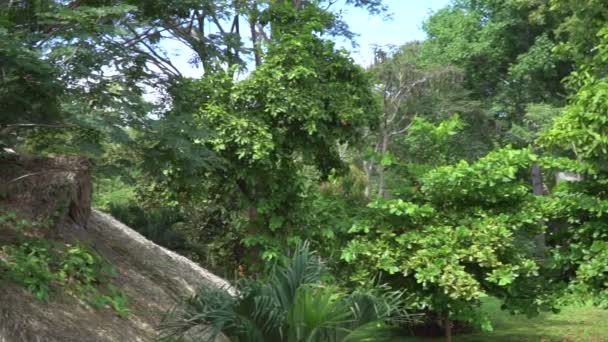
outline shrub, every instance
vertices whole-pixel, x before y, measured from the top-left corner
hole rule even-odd
[[[402,310],[402,293],[373,290],[363,290],[349,293],[336,287],[325,284],[320,280],[327,274],[327,269],[316,254],[309,250],[308,244],[304,243],[296,248],[294,255],[285,262],[274,267],[264,279],[245,278],[237,284],[237,295],[232,294],[223,289],[204,287],[197,294],[171,313],[162,328],[162,338],[168,341],[172,339],[183,339],[195,330],[211,342],[222,332],[234,341],[248,341],[252,342],[273,341],[378,341],[387,340],[393,337],[391,325],[402,320],[411,318]]]

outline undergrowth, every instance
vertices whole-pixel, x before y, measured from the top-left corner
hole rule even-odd
[[[0,277],[7,279],[24,287],[37,299],[47,301],[54,291],[61,291],[87,302],[91,305],[98,308],[109,307],[122,317],[127,316],[129,312],[127,296],[111,283],[116,276],[115,272],[110,264],[87,246],[80,244],[70,244],[57,242],[49,240],[32,233],[35,229],[45,228],[45,224],[21,218],[12,210],[1,210],[0,215],[0,228],[8,228],[14,232],[15,237],[12,241],[0,246]]]

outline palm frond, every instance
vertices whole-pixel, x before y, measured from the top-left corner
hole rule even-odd
[[[358,325],[363,325],[374,321],[394,319],[402,319],[410,316],[403,310],[404,302],[403,298],[404,294],[402,291],[393,291],[381,286],[372,289],[365,289],[356,291],[351,294],[349,298],[351,302],[355,317]]]
[[[211,287],[202,287],[196,295],[186,301],[179,307],[172,310],[167,316],[161,325],[159,338],[161,341],[188,340],[188,336],[194,334],[198,336],[207,336],[202,340],[212,341],[222,332],[235,326],[234,308],[238,303],[237,299],[232,296],[225,290]]]
[[[403,293],[392,291],[382,286],[350,293],[344,292],[335,287],[323,285],[321,280],[328,270],[319,256],[311,250],[307,242],[296,247],[293,255],[287,261],[277,264],[266,279],[245,279],[237,283],[237,295],[215,288],[203,288],[170,315],[170,319],[161,326],[162,336],[167,341],[187,341],[189,337],[200,341],[212,341],[222,333],[235,342],[265,342],[270,341],[311,342],[366,341],[382,341],[394,336],[391,326],[396,321],[408,320],[409,316],[403,309]]]
[[[348,325],[352,319],[352,313],[348,304],[344,299],[344,294],[340,293],[336,289],[322,286],[314,286],[308,285],[298,289],[294,303],[289,312],[287,326],[288,324],[288,341],[336,341],[343,326]]]
[[[310,250],[310,246],[308,242],[304,242],[296,247],[294,254],[286,265],[276,267],[271,276],[270,281],[270,285],[274,292],[278,301],[285,311],[289,311],[295,299],[297,289],[304,285],[320,283],[321,277],[327,273],[327,268],[318,255],[314,252]]]

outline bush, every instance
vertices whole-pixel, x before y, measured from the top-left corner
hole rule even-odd
[[[175,251],[180,251],[189,250],[190,246],[185,235],[173,228],[175,224],[183,222],[184,218],[179,212],[173,208],[148,208],[144,209],[135,205],[117,205],[111,204],[109,208],[110,214],[125,224],[139,232],[147,238],[160,245]]]
[[[237,284],[238,295],[232,294],[223,289],[203,287],[198,294],[186,301],[183,306],[170,313],[169,318],[162,326],[162,339],[169,341],[175,339],[181,340],[195,330],[209,341],[213,341],[219,334],[225,334],[233,341],[249,341],[254,342],[275,341],[380,341],[393,339],[392,324],[411,319],[402,309],[402,293],[373,290],[363,290],[351,293],[323,283],[321,279],[327,274],[327,269],[318,256],[305,243],[297,247],[294,255],[285,262],[274,267],[265,278],[245,278]]]

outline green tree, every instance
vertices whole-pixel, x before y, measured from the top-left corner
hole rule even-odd
[[[370,198],[372,188],[377,189],[376,194],[382,198],[398,191],[403,184],[400,164],[406,162],[411,164],[418,162],[407,150],[416,147],[406,140],[407,132],[417,118],[436,123],[446,119],[458,112],[466,125],[466,130],[461,137],[468,141],[460,151],[453,150],[455,158],[476,158],[486,153],[491,145],[489,134],[492,130],[488,125],[489,121],[486,117],[480,102],[471,99],[470,92],[464,88],[462,70],[450,64],[436,64],[428,59],[422,53],[426,42],[410,42],[393,51],[377,50],[375,63],[368,69],[375,81],[375,90],[382,101],[383,113],[379,118],[378,123],[366,135],[367,143],[371,145],[366,153],[356,156],[355,160],[366,173],[369,180],[366,192]]]
[[[562,42],[556,51],[573,57],[578,68],[567,78],[567,84],[573,91],[568,104],[556,119],[553,125],[539,140],[542,145],[569,156],[580,164],[591,166],[586,168],[563,169],[571,172],[555,191],[554,216],[559,223],[553,231],[551,240],[555,246],[556,264],[571,283],[571,289],[580,294],[587,295],[591,293],[600,305],[606,306],[608,302],[607,270],[605,266],[608,262],[606,226],[602,217],[606,211],[606,165],[608,145],[608,126],[605,121],[608,110],[608,87],[606,63],[608,59],[608,12],[604,5],[593,1],[577,2],[564,0],[552,2],[554,10],[566,17],[558,29]]]
[[[158,135],[174,140],[172,145],[154,143],[147,156],[152,158],[149,168],[163,189],[170,191],[173,199],[183,204],[187,201],[211,201],[233,209],[241,215],[234,223],[239,235],[250,248],[248,261],[258,260],[258,251],[265,260],[276,257],[284,244],[298,239],[302,234],[298,232],[301,213],[296,213],[303,199],[303,188],[306,181],[305,169],[319,170],[323,179],[333,170],[343,169],[337,143],[345,141],[356,141],[361,127],[368,124],[378,112],[369,81],[363,70],[355,64],[345,51],[335,49],[334,43],[321,37],[334,24],[335,16],[312,3],[297,9],[289,4],[277,3],[278,10],[285,15],[276,18],[274,37],[265,45],[264,62],[242,80],[235,80],[230,71],[217,71],[197,80],[185,80],[170,90],[174,96],[174,106],[158,124],[170,131],[150,137],[155,140]],[[211,149],[219,158],[219,168],[210,168],[192,164],[199,158],[206,159],[204,152]],[[209,128],[211,134],[204,137],[204,127]]]
[[[560,80],[569,74],[572,69],[569,59],[551,52],[557,43],[554,31],[559,24],[561,17],[554,12],[549,11],[549,1],[517,1],[480,1],[460,0],[432,15],[423,26],[429,37],[424,47],[428,59],[436,62],[452,64],[463,69],[466,86],[471,90],[473,98],[484,101],[488,110],[500,122],[507,120],[502,132],[510,129],[510,122],[520,123],[529,103],[545,103],[558,106],[563,105],[563,98],[566,92]]]
[[[128,5],[102,2],[28,1],[30,0],[2,2],[0,6],[0,33],[2,42],[0,48],[1,67],[0,110],[2,114],[0,121],[0,140],[11,146],[30,144],[39,152],[50,145],[61,151],[82,152],[83,143],[99,143],[104,137],[118,141],[128,139],[123,127],[140,125],[148,106],[141,100],[142,88],[138,82],[145,78],[144,62],[121,47],[117,42],[122,33],[122,24],[129,21],[129,13],[135,9]]]
[[[513,311],[532,315],[543,309],[551,309],[553,292],[559,288],[559,282],[548,277],[549,271],[536,256],[532,238],[545,230],[544,218],[548,217],[548,199],[533,195],[531,186],[523,175],[535,162],[555,167],[550,160],[540,159],[529,149],[518,150],[508,148],[497,150],[472,163],[461,161],[453,165],[437,167],[426,172],[415,173],[415,182],[409,193],[389,199],[380,199],[368,204],[372,210],[369,216],[354,224],[350,230],[352,237],[341,257],[346,262],[359,265],[351,277],[353,281],[362,282],[378,272],[394,286],[407,289],[412,295],[410,305],[431,312],[445,320],[446,334],[449,338],[449,320],[462,320],[490,329],[490,322],[475,310],[481,298],[490,295],[503,299],[507,308]],[[430,131],[427,122],[414,123],[410,131],[411,141],[423,142],[422,152],[428,158],[436,158],[445,151],[445,146],[453,144],[454,132],[459,126],[452,124],[437,125]],[[442,160],[427,159],[431,165]]]
[[[385,170],[391,163],[391,148],[395,140],[403,136],[418,115],[429,113],[429,100],[437,93],[447,89],[451,85],[458,83],[458,71],[448,66],[423,67],[420,62],[420,45],[417,41],[404,45],[394,52],[387,52],[380,49],[375,50],[376,60],[369,70],[374,78],[376,91],[382,100],[383,114],[379,118],[377,128],[369,133],[370,142],[373,146],[372,156],[363,161],[363,169],[366,173],[370,181],[365,193],[370,198],[372,174],[377,174],[377,196],[383,197],[387,195]]]

